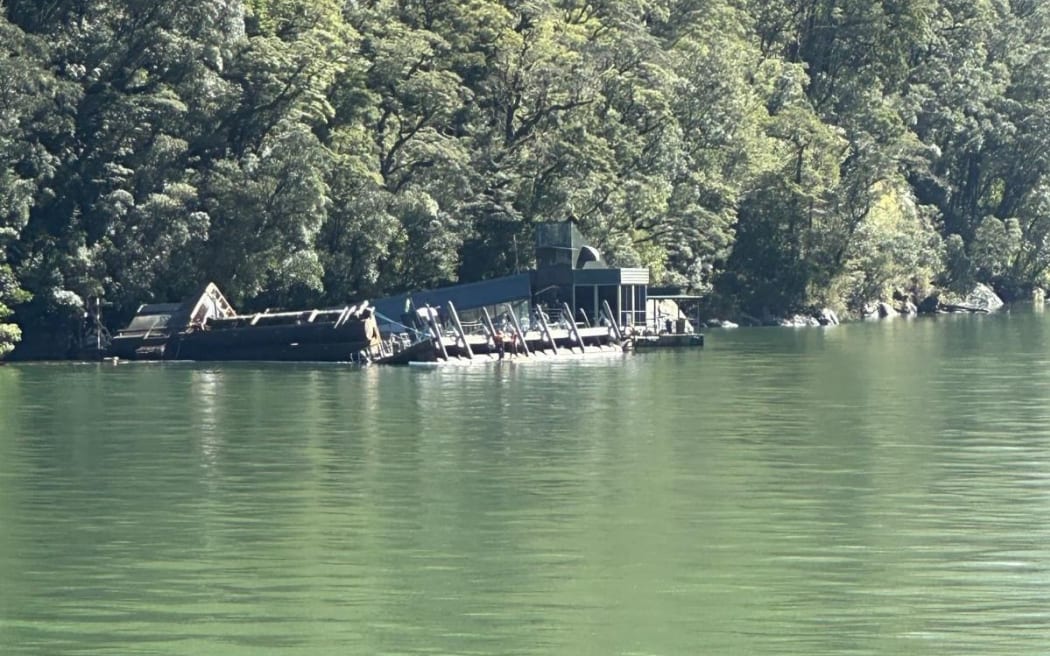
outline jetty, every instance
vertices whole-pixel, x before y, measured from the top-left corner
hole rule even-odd
[[[688,302],[697,303],[704,297],[697,294],[692,294],[678,287],[649,288],[647,300],[651,305],[651,309],[647,314],[646,328],[634,336],[634,347],[640,351],[673,348],[696,348],[704,346],[705,335],[697,329],[701,324],[698,314],[690,320],[681,311],[681,305]],[[668,303],[672,309],[669,313],[661,310]]]
[[[672,299],[668,295],[648,293],[649,269],[609,266],[596,249],[585,243],[574,222],[557,222],[536,225],[536,269],[507,276],[409,293],[333,308],[238,313],[213,282],[181,302],[142,305],[130,323],[113,337],[106,355],[125,360],[217,360],[306,361],[425,365],[539,361],[631,352],[636,345],[641,349],[703,345],[703,338],[687,332],[682,318],[662,324],[658,302]],[[679,291],[677,300],[687,300]]]
[[[630,338],[625,338],[607,306],[602,311],[602,320],[596,326],[574,320],[569,307],[566,303],[554,317],[538,307],[529,320],[517,317],[509,305],[495,319],[486,307],[482,307],[479,321],[463,322],[453,303],[448,302],[444,308],[434,308],[428,305],[406,317],[408,333],[385,342],[385,355],[376,361],[383,364],[464,364],[537,361],[597,355],[621,354],[630,350]]]

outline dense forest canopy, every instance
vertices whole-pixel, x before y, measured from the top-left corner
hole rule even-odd
[[[706,289],[722,311],[783,312],[821,305],[854,311],[869,301],[986,281],[1009,296],[1046,283],[1050,250],[1050,3],[1037,0],[55,0],[0,0],[0,354],[24,334],[62,334],[92,295],[103,295],[117,317],[144,301],[176,299],[212,279],[245,307],[337,302],[448,282],[496,276],[532,266],[532,225],[572,216],[612,263],[650,266],[656,280]]]

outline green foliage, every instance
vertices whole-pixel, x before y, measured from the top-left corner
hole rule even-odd
[[[826,300],[829,304],[842,303],[849,311],[860,312],[871,300],[891,298],[900,292],[923,298],[933,285],[943,266],[944,248],[941,237],[936,231],[928,211],[916,206],[906,185],[881,185],[875,190],[873,204],[856,227],[846,251],[846,259],[841,273],[828,290]]]
[[[48,116],[74,94],[48,70],[46,45],[43,41],[20,30],[0,15],[0,78],[4,81],[0,88],[0,358],[7,354],[22,337],[18,325],[3,322],[12,315],[11,306],[27,302],[31,297],[23,288],[12,266],[12,258],[23,248],[25,230],[29,222],[36,198],[60,165],[59,157],[48,150],[48,143],[63,126],[61,121]]]
[[[253,298],[267,291],[280,297],[298,286],[320,291],[322,273],[313,245],[326,216],[327,204],[325,177],[329,163],[328,155],[311,132],[301,125],[288,124],[276,127],[257,153],[250,153],[236,160],[226,159],[217,162],[200,188],[211,227],[206,234],[207,240],[197,248],[199,266],[207,279],[218,281],[236,301]]]
[[[612,263],[650,266],[657,281],[715,290],[729,305],[777,314],[822,303],[845,309],[938,283],[962,288],[982,280],[1011,295],[1048,282],[1050,267],[1050,9],[1033,2],[807,0],[449,1],[227,0],[212,2],[105,0],[94,2],[7,0],[0,7],[0,311],[13,314],[27,335],[62,324],[79,299],[102,293],[119,319],[142,301],[175,299],[213,277],[241,304],[338,303],[457,280],[474,280],[529,268],[534,223],[573,217]],[[0,349],[9,349],[16,331],[6,327]]]
[[[945,241],[945,266],[942,283],[952,291],[963,293],[970,289],[976,281],[975,267],[972,259],[966,250],[964,239],[959,234],[950,234]]]
[[[1004,222],[993,216],[987,216],[977,228],[971,248],[971,257],[979,277],[983,279],[993,279],[1000,278],[1008,272],[1021,247],[1021,231],[1017,219],[1009,219]]]

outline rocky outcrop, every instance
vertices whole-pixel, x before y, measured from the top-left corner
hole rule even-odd
[[[823,326],[834,326],[839,325],[840,321],[836,312],[829,308],[823,308],[816,317],[819,324]]]
[[[741,313],[739,318],[742,325],[749,326],[765,326],[792,327],[796,328],[805,327],[832,326],[839,325],[840,321],[839,317],[835,311],[829,308],[825,308],[812,314],[799,313],[785,317],[779,317],[768,314],[764,315],[761,319],[746,313]],[[737,324],[729,321],[720,322],[722,327],[737,327]]]
[[[920,313],[957,313],[961,312],[980,313],[989,313],[999,311],[1004,305],[1002,299],[987,285],[981,283],[965,296],[956,295],[945,292],[938,292],[926,298],[919,304],[918,309]]]
[[[811,327],[821,325],[818,319],[812,316],[800,314],[797,314],[790,317],[780,319],[778,325],[784,327]]]
[[[875,320],[899,317],[912,317],[922,314],[961,312],[984,313],[996,312],[1004,307],[1004,302],[988,285],[978,284],[967,295],[953,294],[944,290],[936,290],[920,301],[912,295],[904,291],[895,292],[892,299],[883,301],[871,301],[851,317]],[[807,313],[801,313],[783,317],[765,314],[760,318],[744,313],[739,314],[739,324],[747,326],[769,326],[792,327],[829,326],[840,325],[840,317],[829,307]],[[734,323],[721,321],[709,321],[708,326],[736,327]],[[1033,291],[1033,298],[1040,306],[1045,300],[1045,296]]]
[[[923,299],[918,305],[918,310],[920,314],[932,314],[938,312],[940,305],[940,298],[939,291]]]
[[[739,327],[738,324],[728,320],[712,319],[706,321],[705,325],[710,328],[735,328]]]
[[[894,307],[888,303],[884,302],[879,302],[877,309],[877,313],[880,318],[890,318],[898,316],[898,313]]]
[[[991,287],[982,283],[977,285],[967,296],[964,302],[964,306],[968,309],[972,308],[974,309],[969,311],[993,312],[997,311],[1005,305],[1003,300],[999,297]]]

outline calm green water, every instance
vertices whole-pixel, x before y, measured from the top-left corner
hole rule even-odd
[[[0,367],[0,653],[7,655],[138,654],[637,654],[801,655],[838,654],[1036,654],[1050,643],[1050,315],[1017,310],[1009,315],[849,325],[828,330],[758,329],[711,333],[705,352],[656,353],[610,360],[446,370],[257,365],[45,365]]]

